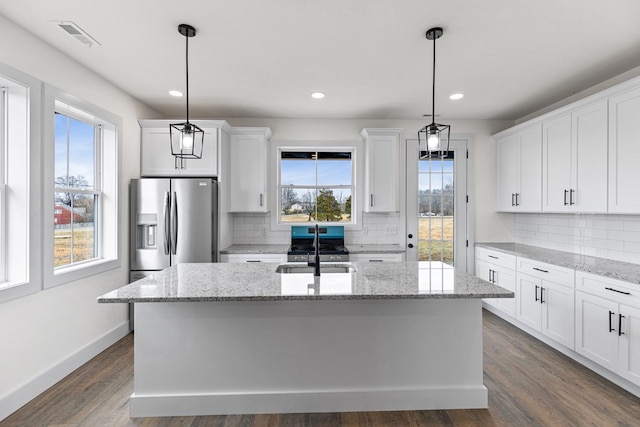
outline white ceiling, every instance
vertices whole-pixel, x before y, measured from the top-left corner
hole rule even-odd
[[[436,84],[436,113],[443,119],[516,119],[640,65],[640,0],[201,0],[106,0],[100,3],[86,0],[0,0],[1,14],[170,118],[184,116],[185,100],[168,96],[169,89],[184,90],[185,38],[176,31],[180,22],[196,26],[197,36],[189,40],[191,118],[256,117],[414,119],[431,112],[431,75],[433,42],[426,40],[425,31],[434,26],[444,27],[444,36],[437,41]],[[50,21],[73,21],[99,41],[102,46],[84,47]],[[320,101],[310,98],[311,91],[326,91],[327,97]],[[466,95],[461,101],[449,101],[448,95],[460,91]]]

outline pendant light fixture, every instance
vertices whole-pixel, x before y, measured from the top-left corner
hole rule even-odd
[[[188,49],[189,43],[189,38],[196,36],[196,30],[193,26],[186,24],[180,24],[178,27],[178,32],[185,37],[186,43],[186,122],[180,123],[170,124],[170,137],[172,154],[178,159],[200,159],[202,156],[204,135],[204,131],[196,125],[189,122],[189,76],[188,65],[189,53]]]
[[[439,124],[435,122],[435,72],[436,50],[436,40],[440,38],[443,34],[443,30],[440,26],[429,29],[426,33],[426,38],[433,41],[433,53],[432,108],[432,123],[419,130],[418,136],[420,155],[420,159],[435,158],[445,158],[449,149],[450,129],[450,125]]]

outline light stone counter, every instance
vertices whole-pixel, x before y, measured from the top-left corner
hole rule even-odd
[[[476,247],[482,247],[529,259],[576,270],[636,284],[640,284],[640,265],[636,264],[617,261],[549,249],[526,245],[513,243],[476,243]]]
[[[290,245],[284,244],[235,244],[220,251],[220,254],[286,254]]]
[[[335,300],[396,299],[452,299],[475,298],[513,298],[514,293],[458,270],[445,264],[433,262],[356,263],[349,264],[355,266],[355,273],[324,273],[317,279],[310,273],[279,274],[275,272],[278,264],[260,263],[229,264],[225,263],[197,264],[179,264],[99,297],[98,302],[106,303],[237,301]],[[338,264],[321,264],[325,269]]]
[[[376,254],[393,254],[404,253],[406,252],[405,248],[399,245],[387,244],[362,244],[358,245],[352,244],[347,244],[346,246],[351,254],[367,254],[371,253]]]

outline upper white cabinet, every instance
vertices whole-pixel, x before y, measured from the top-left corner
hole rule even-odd
[[[550,212],[607,212],[607,100],[601,100],[574,109],[560,116],[544,120],[543,127],[543,211]]]
[[[363,204],[365,212],[399,212],[399,138],[401,129],[381,129],[367,128],[362,130],[361,135],[364,141],[365,151],[365,190],[364,195],[365,199]]]
[[[229,153],[230,157],[228,182],[229,194],[229,212],[268,212],[267,193],[268,143],[271,137],[271,132],[269,128],[250,128],[235,128],[231,129]]]
[[[640,213],[640,192],[637,185],[640,181],[640,168],[637,163],[640,158],[640,87],[613,97],[609,98],[609,165],[608,169],[609,185],[609,213]]]
[[[541,125],[537,124],[497,138],[497,164],[498,168],[497,185],[497,203],[499,211],[512,212],[540,212],[542,199],[542,138]]]
[[[202,128],[205,133],[204,138],[202,159],[182,159],[174,157],[171,152],[169,125],[177,121],[168,120],[140,120],[141,132],[141,176],[145,177],[190,176],[218,176],[219,148],[219,142],[221,138],[221,132],[228,132],[229,126],[225,121],[203,120],[191,122]]]

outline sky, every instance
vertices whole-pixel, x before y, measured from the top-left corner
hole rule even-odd
[[[88,183],[90,188],[94,186],[94,128],[93,126],[60,114],[55,114],[55,177],[63,176],[67,176],[67,166],[69,176],[83,176]],[[69,143],[67,151],[67,123],[69,131]],[[70,152],[67,163],[67,153]]]

